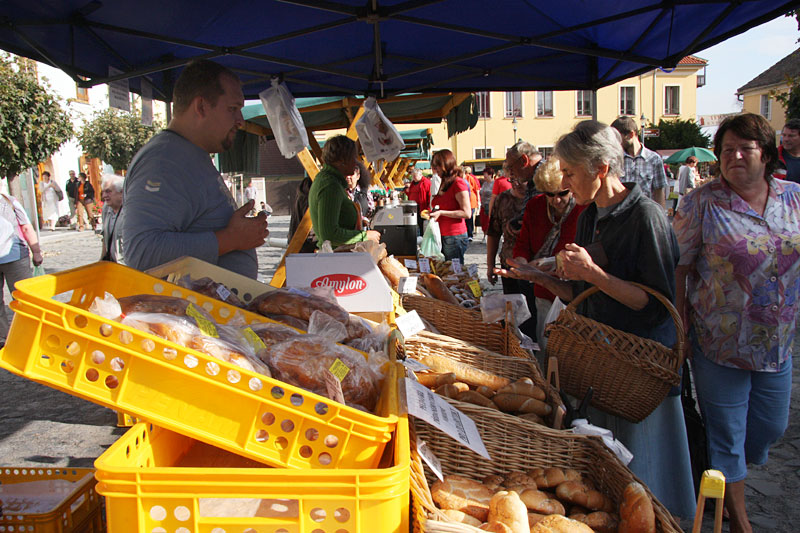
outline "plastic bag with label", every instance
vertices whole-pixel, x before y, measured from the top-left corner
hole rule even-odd
[[[356,129],[362,149],[367,160],[373,163],[382,159],[393,162],[405,147],[404,141],[396,128],[386,117],[373,97],[368,97],[364,103],[364,113],[356,124]]]
[[[260,98],[280,152],[287,159],[291,159],[298,153],[304,150],[309,143],[307,134],[303,120],[295,104],[295,100],[284,83],[280,82],[275,78],[271,82],[271,87],[258,94]]]
[[[420,246],[420,256],[432,258],[440,260],[444,260],[444,256],[442,252],[442,247],[441,234],[438,222],[436,220],[430,219],[427,224]]]
[[[521,294],[510,294],[494,293],[492,294],[484,295],[481,301],[481,309],[483,322],[488,323],[493,323],[505,319],[506,302],[512,303],[512,314],[514,325],[520,325],[531,317],[530,311],[527,305],[526,297]]]

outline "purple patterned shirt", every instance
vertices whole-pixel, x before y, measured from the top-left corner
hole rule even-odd
[[[683,196],[674,221],[674,228],[681,250],[679,265],[693,266],[687,280],[687,300],[691,308],[691,318],[706,358],[723,366],[760,371],[775,372],[790,355],[798,320],[800,289],[800,185],[776,179],[769,179],[769,191],[764,216],[759,215],[721,177]]]

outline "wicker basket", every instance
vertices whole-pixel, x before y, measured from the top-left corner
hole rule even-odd
[[[408,356],[419,358],[427,354],[440,355],[508,379],[515,380],[525,377],[531,378],[535,384],[544,390],[546,395],[546,402],[553,408],[553,412],[546,419],[547,425],[556,429],[561,429],[565,412],[564,405],[558,393],[543,377],[535,360],[531,358],[513,357],[508,357],[479,348],[463,341],[442,335],[426,332],[422,332],[405,340],[404,352]],[[510,413],[503,416],[514,417]],[[457,402],[459,406],[463,403]]]
[[[654,341],[626,333],[577,314],[575,310],[582,301],[600,289],[593,287],[578,295],[561,313],[557,319],[546,327],[548,338],[546,355],[557,357],[561,389],[579,398],[584,396],[589,387],[593,388],[592,405],[602,410],[633,422],[639,422],[648,416],[664,399],[672,387],[680,383],[679,370],[683,364],[684,334],[682,323],[674,306],[664,296],[644,285],[633,283],[638,287],[657,298],[668,310],[676,326],[677,342],[672,349]]]
[[[553,430],[519,420],[510,421],[493,410],[477,406],[460,404],[459,408],[475,422],[491,457],[490,461],[463,447],[442,432],[420,420],[415,420],[416,433],[440,460],[444,474],[459,474],[478,480],[489,474],[503,474],[513,471],[525,471],[537,467],[552,467],[573,468],[581,472],[602,492],[610,497],[618,505],[625,487],[632,481],[640,481],[604,446],[599,438]],[[411,485],[413,533],[481,533],[479,529],[450,521],[438,511],[432,499],[429,486],[435,479],[423,465],[412,445]],[[680,525],[646,487],[647,494],[654,503],[657,533],[681,533]],[[412,432],[412,443],[416,439]]]
[[[406,311],[416,310],[421,317],[432,324],[441,334],[449,336],[506,356],[532,358],[531,352],[521,347],[519,340],[507,326],[496,323],[490,324],[484,323],[480,312],[444,302],[435,298],[413,295],[402,295],[402,306]]]

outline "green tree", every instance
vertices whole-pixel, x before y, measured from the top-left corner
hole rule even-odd
[[[669,149],[681,149],[694,146],[706,148],[710,146],[710,136],[702,132],[699,125],[692,120],[682,120],[680,119],[668,120],[661,119],[658,124],[659,136],[645,139],[645,145],[652,150]],[[651,128],[654,127],[651,123]]]
[[[785,109],[785,116],[786,120],[800,118],[800,76],[787,76],[788,91],[780,93],[774,91],[770,93]]]
[[[0,177],[6,177],[12,195],[19,197],[21,192],[16,178],[19,173],[46,160],[59,149],[61,145],[73,136],[73,128],[69,114],[61,105],[57,96],[53,93],[45,80],[39,83],[29,60],[0,54]]]
[[[147,126],[142,124],[137,114],[133,113],[122,112],[115,109],[108,109],[96,113],[91,121],[86,122],[78,135],[78,139],[85,153],[91,157],[99,158],[112,166],[117,173],[126,170],[133,157],[138,151],[158,130],[159,126]]]

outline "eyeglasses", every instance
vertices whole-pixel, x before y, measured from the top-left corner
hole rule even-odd
[[[566,189],[561,191],[553,193],[549,192],[544,193],[547,197],[552,198],[556,197],[556,196],[560,197],[564,197],[568,195],[571,191],[568,189]]]

